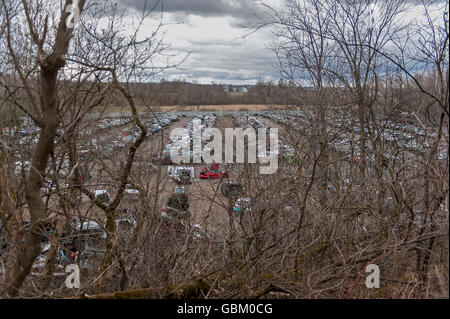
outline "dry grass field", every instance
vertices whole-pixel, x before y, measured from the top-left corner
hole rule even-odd
[[[179,106],[138,106],[138,110],[141,112],[184,112],[182,111],[194,112],[198,111],[199,112],[207,111],[216,112],[239,111],[257,111],[278,110],[289,109],[291,110],[300,108],[294,108],[291,106],[286,107],[282,105],[249,105],[238,104],[234,105],[201,105]],[[119,106],[109,106],[107,107],[98,107],[97,110],[98,112],[102,111],[106,113],[129,113],[129,107]]]

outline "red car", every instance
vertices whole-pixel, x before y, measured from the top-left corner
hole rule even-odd
[[[202,169],[199,176],[202,179],[216,179],[229,176],[228,175],[228,172],[224,172],[216,169],[210,169],[202,168]]]

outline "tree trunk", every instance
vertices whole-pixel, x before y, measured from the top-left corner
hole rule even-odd
[[[5,289],[7,296],[12,297],[16,296],[21,285],[30,271],[34,261],[41,251],[41,240],[47,217],[45,205],[41,198],[41,188],[43,184],[43,178],[50,154],[53,150],[53,144],[58,122],[57,119],[57,107],[58,103],[57,92],[57,70],[64,65],[60,58],[46,59],[40,73],[41,104],[42,108],[42,112],[45,119],[44,125],[41,129],[41,133],[31,161],[31,167],[26,186],[26,199],[30,213],[30,230],[26,235],[24,249],[18,252],[17,261],[17,267],[10,276]]]

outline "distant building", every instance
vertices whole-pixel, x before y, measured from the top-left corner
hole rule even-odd
[[[246,85],[233,85],[229,84],[231,85],[223,85],[224,91],[226,92],[230,92],[247,93],[248,91],[248,86]]]

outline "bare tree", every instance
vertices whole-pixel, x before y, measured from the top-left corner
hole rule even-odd
[[[123,34],[125,11],[112,3],[97,1],[87,3],[83,0],[74,3],[67,0],[60,9],[60,14],[54,16],[50,2],[1,1],[2,19],[2,57],[14,71],[2,74],[3,86],[7,93],[4,102],[28,115],[40,130],[36,147],[32,149],[29,173],[26,178],[25,185],[26,210],[29,214],[30,229],[23,232],[24,238],[20,235],[14,236],[11,255],[8,259],[6,295],[11,297],[17,295],[35,260],[41,251],[41,240],[47,223],[53,221],[56,217],[49,200],[51,196],[43,197],[42,190],[50,169],[54,168],[53,173],[57,175],[57,163],[63,163],[64,156],[69,155],[69,175],[66,180],[69,192],[59,189],[58,181],[54,179],[60,200],[60,206],[65,214],[66,223],[72,219],[71,206],[77,188],[85,193],[107,214],[108,250],[104,262],[105,268],[114,251],[114,213],[121,200],[134,159],[134,154],[146,136],[147,130],[140,120],[133,98],[126,87],[128,80],[148,78],[167,67],[163,64],[160,68],[153,63],[155,57],[168,48],[158,35],[162,22],[149,37],[140,38],[140,27],[156,6],[137,16],[137,27],[134,34],[128,35]],[[120,174],[117,195],[108,207],[99,202],[88,188],[80,184],[81,166],[77,153],[79,129],[95,108],[104,101],[106,96],[115,89],[128,100],[135,124],[141,131],[140,136],[131,144],[125,166]],[[5,210],[1,217],[8,229],[19,231],[23,225],[8,216],[15,216],[13,211]],[[47,275],[53,274],[56,239],[48,260]],[[102,32],[98,24],[99,19],[106,16],[107,32]],[[2,184],[7,195],[9,188],[6,175],[2,175]],[[25,46],[19,46],[18,35],[25,39]],[[17,33],[24,25],[27,29],[27,33]]]

